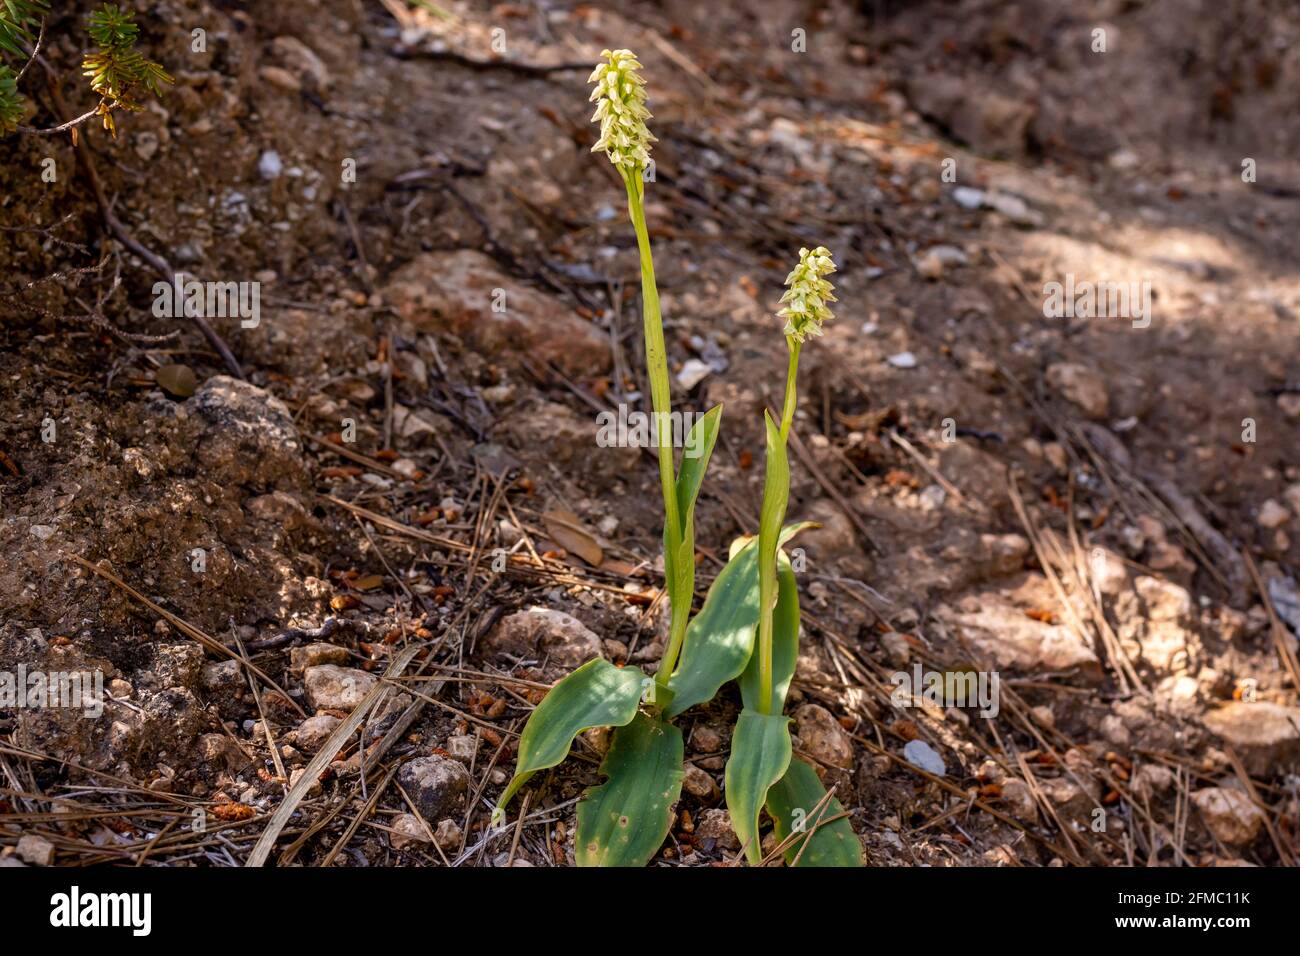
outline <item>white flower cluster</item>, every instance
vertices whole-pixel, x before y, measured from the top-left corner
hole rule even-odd
[[[650,133],[644,121],[652,116],[645,106],[644,81],[638,71],[643,67],[629,50],[622,49],[614,51],[604,50],[601,55],[608,61],[599,64],[588,79],[596,85],[589,100],[598,104],[591,121],[601,123],[600,138],[591,151],[604,151],[612,163],[624,173],[638,173],[649,164],[650,144],[657,141]]]
[[[808,336],[821,336],[823,323],[833,318],[833,313],[825,303],[837,301],[833,293],[833,284],[823,277],[837,270],[828,249],[820,246],[812,250],[800,248],[800,262],[786,278],[785,284],[789,287],[780,301],[788,304],[776,314],[787,320],[784,332],[802,344]]]

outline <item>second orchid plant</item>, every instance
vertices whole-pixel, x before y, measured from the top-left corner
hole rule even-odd
[[[787,861],[800,865],[859,865],[862,850],[839,804],[827,796],[814,769],[792,756],[787,719],[781,713],[797,655],[799,612],[793,570],[781,547],[808,524],[782,527],[790,483],[785,447],[794,412],[799,348],[830,317],[831,285],[824,277],[835,269],[827,249],[802,250],[783,301],[790,361],[781,426],[766,416],[767,462],[759,536],[736,539],[698,614],[691,618],[695,577],[694,509],[720,425],[721,405],[698,419],[684,445],[694,451],[675,463],[669,424],[671,408],[667,356],[644,206],[646,174],[652,146],[642,67],[629,50],[605,51],[590,78],[601,136],[592,151],[603,151],[623,179],[640,258],[645,348],[664,512],[664,574],[670,609],[669,636],[654,678],[633,667],[618,667],[598,657],[555,684],[530,717],[521,736],[515,775],[498,802],[498,821],[512,797],[537,772],[562,762],[579,733],[595,727],[615,727],[601,770],[607,781],[588,790],[579,805],[575,852],[579,866],[643,865],[658,851],[668,832],[684,775],[682,732],[670,721],[693,705],[709,701],[724,684],[739,677],[744,704],[726,770],[726,796],[734,827],[752,864],[760,862],[759,815],[767,807]]]

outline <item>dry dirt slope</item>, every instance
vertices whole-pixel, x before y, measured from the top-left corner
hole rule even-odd
[[[295,776],[403,647],[418,647],[420,668],[364,731],[369,746],[400,721],[403,732],[363,762],[354,736],[291,824],[311,839],[282,839],[272,858],[314,864],[502,865],[513,835],[488,832],[488,811],[513,763],[514,737],[543,686],[594,653],[642,663],[658,659],[657,488],[648,458],[595,444],[596,413],[642,389],[635,249],[617,184],[589,149],[584,67],[607,45],[637,49],[653,84],[658,173],[649,210],[674,369],[699,380],[676,391],[685,410],[727,403],[698,532],[705,580],[732,536],[754,530],[761,476],[760,408],[777,403],[784,348],[771,312],[799,244],[826,243],[841,263],[839,320],[805,358],[791,514],[823,522],[806,541],[804,653],[791,702],[799,751],[825,771],[877,865],[1291,863],[1298,818],[1295,647],[1300,398],[1293,249],[1300,181],[1286,112],[1300,69],[1285,3],[957,3],[806,5],[445,6],[449,17],[332,1],[297,10],[165,2],[140,13],[148,50],[179,78],[161,104],[125,120],[117,142],[86,132],[115,211],[140,242],[201,277],[262,283],[261,325],[215,322],[247,373],[239,383],[191,329],[162,344],[127,343],[71,318],[94,309],[128,333],[170,333],[151,313],[154,274],[105,232],[67,139],[8,139],[0,217],[1,233],[6,293],[0,343],[0,669],[102,670],[112,699],[95,721],[66,711],[0,710],[0,839],[8,861],[242,863]],[[662,864],[695,866],[735,856],[718,791],[737,699],[727,693],[687,719],[690,776]],[[596,738],[566,768],[537,779],[514,863],[570,863],[574,797],[596,780]],[[1000,672],[1001,711],[894,706],[889,675],[915,666]],[[1151,321],[1044,317],[1044,284],[1077,281],[1151,283]],[[50,54],[71,109],[86,108],[74,77],[77,12],[54,21]],[[599,568],[564,550],[554,512],[569,511],[603,546]],[[195,371],[198,391],[183,400],[156,387],[155,369],[178,362]],[[344,827],[391,770],[412,802],[388,785],[353,836]],[[942,776],[925,776],[902,755],[917,740],[943,760]],[[35,86],[36,125],[54,125],[50,97]],[[32,177],[47,154],[63,172],[53,185]],[[507,63],[491,63],[493,30],[505,30]],[[347,419],[358,424],[355,446],[330,444]],[[499,546],[521,556],[501,575],[490,558]],[[189,52],[193,26],[208,30],[207,53]],[[104,263],[79,281],[39,278]],[[1257,160],[1257,182],[1241,181],[1242,158]],[[214,824],[185,830],[196,807]]]

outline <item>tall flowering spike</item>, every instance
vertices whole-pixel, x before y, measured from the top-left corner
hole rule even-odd
[[[598,104],[591,121],[601,123],[600,138],[591,151],[604,151],[612,163],[624,174],[638,173],[649,164],[651,144],[657,141],[650,133],[645,122],[652,114],[646,109],[644,82],[638,71],[643,67],[628,49],[604,50],[601,55],[607,62],[599,63],[587,81],[596,85],[589,100]]]
[[[837,301],[833,293],[833,284],[823,277],[837,270],[828,249],[820,246],[812,250],[800,248],[800,262],[786,278],[785,284],[789,287],[780,301],[788,304],[778,312],[778,316],[787,319],[784,333],[802,344],[809,336],[821,336],[823,323],[835,317],[826,303]]]

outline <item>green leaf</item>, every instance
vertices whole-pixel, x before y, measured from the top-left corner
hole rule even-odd
[[[666,524],[664,538],[665,570],[670,602],[675,609],[681,602],[688,609],[693,598],[695,573],[694,522],[694,510],[703,480],[719,431],[722,406],[718,404],[696,420],[686,437],[685,448],[674,487],[682,533],[679,539],[672,541],[670,530]],[[698,450],[694,456],[685,453],[693,448]]]
[[[745,672],[752,653],[759,606],[756,540],[751,538],[736,538],[731,547],[731,557],[711,586],[701,609],[689,625],[678,666],[667,684],[676,696],[664,715],[670,718],[697,704],[710,700],[722,685]],[[779,541],[782,545],[814,523],[804,522],[783,528]],[[781,690],[782,700],[789,681],[787,676]],[[796,593],[796,637],[797,644],[797,597]],[[782,611],[778,600],[778,619]],[[778,665],[783,658],[777,653]]]
[[[608,781],[587,791],[577,810],[576,859],[579,866],[644,866],[662,845],[672,821],[672,808],[680,795],[683,777],[684,746],[681,730],[670,724],[638,712],[631,722],[615,730],[610,748],[600,768]]]
[[[635,717],[644,688],[650,680],[636,667],[619,668],[599,657],[581,666],[555,684],[530,716],[521,737],[515,775],[497,804],[502,810],[518,790],[534,773],[557,765],[566,757],[576,736],[587,729],[603,726],[624,726]]]
[[[681,519],[685,525],[690,523],[701,486],[719,431],[723,405],[717,405],[696,420],[687,436],[685,447],[676,482],[676,491]],[[695,457],[687,454],[692,447],[700,450]]]
[[[789,718],[781,714],[763,714],[743,709],[732,736],[731,753],[725,768],[725,784],[726,800],[733,828],[745,849],[749,862],[754,865],[762,859],[761,843],[758,831],[759,815],[771,786],[782,778],[791,760],[792,747],[788,728]]]
[[[778,552],[778,595],[773,617],[772,666],[772,685],[770,703],[767,712],[778,714],[783,710],[788,689],[796,668],[798,654],[800,615],[797,583],[791,563],[783,552]],[[761,681],[758,655],[752,655],[739,681],[745,709],[760,711]]]
[[[768,811],[775,823],[775,834],[780,841],[785,841],[797,828],[802,834],[783,851],[787,863],[801,867],[860,867],[864,865],[861,844],[847,817],[832,819],[844,813],[844,807],[833,796],[814,813],[827,793],[813,768],[802,760],[794,759],[779,782],[769,790],[766,803]]]

